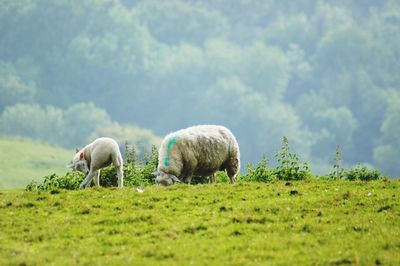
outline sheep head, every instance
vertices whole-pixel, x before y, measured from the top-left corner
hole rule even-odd
[[[156,176],[156,180],[155,180],[158,185],[168,186],[177,183],[182,183],[175,175],[162,172],[154,172],[156,173],[152,173]]]

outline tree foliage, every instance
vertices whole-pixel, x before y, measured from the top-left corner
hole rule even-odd
[[[106,136],[115,138],[121,145],[126,141],[130,142],[138,147],[142,153],[149,149],[153,145],[159,144],[160,140],[150,130],[146,130],[130,125],[121,125],[111,120],[106,111],[97,107],[92,103],[79,103],[71,106],[65,110],[52,106],[47,106],[43,108],[36,104],[33,105],[20,103],[16,105],[7,107],[0,117],[0,134],[6,135],[26,137],[36,139],[70,148],[85,145],[98,137]]]
[[[0,10],[0,107],[3,134],[20,134],[68,146],[86,142],[88,137],[109,134],[136,142],[141,128],[147,128],[159,136],[190,125],[204,123],[223,124],[231,128],[238,138],[244,161],[255,162],[262,153],[272,156],[282,137],[287,135],[293,148],[311,162],[328,161],[337,144],[341,146],[344,164],[351,165],[361,162],[383,167],[388,175],[399,175],[394,157],[398,154],[395,125],[397,108],[400,104],[398,97],[387,100],[387,94],[400,91],[400,5],[398,1],[346,1],[310,0],[286,1],[175,0],[171,1],[117,0],[65,1],[32,0],[28,1],[3,1]]]

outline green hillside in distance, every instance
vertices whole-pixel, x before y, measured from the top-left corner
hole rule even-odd
[[[68,170],[66,166],[71,159],[74,151],[65,149],[52,145],[26,139],[16,138],[9,138],[1,137],[0,142],[0,189],[16,188],[26,186],[31,180],[38,180],[44,176],[54,173],[64,174]]]

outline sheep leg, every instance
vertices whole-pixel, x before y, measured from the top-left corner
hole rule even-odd
[[[227,170],[227,173],[230,179],[231,183],[235,183],[236,181],[237,174],[234,172]]]
[[[226,168],[227,175],[229,176],[231,183],[235,183],[236,181],[237,176],[239,171],[240,163],[239,164],[239,159],[235,158],[234,158],[230,160],[227,167]]]
[[[209,183],[215,183],[216,181],[215,173],[213,173],[213,174],[209,176]]]
[[[118,188],[123,188],[124,183],[123,169],[123,160],[121,156],[122,155],[119,155],[115,154],[112,159],[114,166],[115,166],[118,179]]]
[[[119,188],[123,188],[123,180],[124,182],[123,177],[124,179],[123,174],[123,168],[121,164],[120,166],[118,166],[116,170],[117,172],[118,182],[118,186]]]
[[[190,185],[191,183],[192,177],[193,179],[194,174],[195,173],[191,172],[190,173],[186,178],[188,184]]]
[[[93,180],[95,185],[95,186],[99,187],[100,185],[99,179],[100,175],[100,170],[97,170],[95,175],[94,176]]]
[[[192,176],[190,175],[188,176],[182,178],[182,179],[184,183],[191,184],[191,182]]]
[[[80,186],[80,189],[85,188],[89,185],[92,180],[92,179],[96,173],[96,171],[92,172],[91,169],[89,173],[86,177],[82,182]]]

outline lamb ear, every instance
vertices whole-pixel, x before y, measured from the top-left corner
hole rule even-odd
[[[77,148],[75,148],[76,153],[80,152],[79,151],[79,149]]]
[[[73,163],[72,162],[67,165],[65,166],[68,168],[73,168]]]

